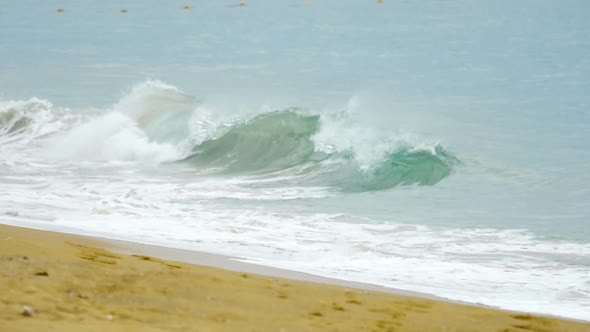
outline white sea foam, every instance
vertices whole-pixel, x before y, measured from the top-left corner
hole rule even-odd
[[[0,145],[6,145],[5,148],[11,148],[6,144],[10,143],[12,146],[19,145],[26,145],[38,138],[61,131],[75,123],[78,117],[69,113],[65,110],[54,107],[49,101],[37,98],[32,98],[25,101],[10,101],[0,102]]]
[[[590,248],[588,244],[542,241],[526,231],[481,229],[450,229],[401,224],[358,220],[354,223],[346,222],[347,216],[323,214],[269,213],[262,210],[238,208],[230,209],[211,201],[211,197],[199,197],[179,185],[159,185],[143,186],[128,184],[115,191],[110,185],[84,185],[83,192],[100,199],[75,211],[60,211],[48,225],[65,230],[193,250],[201,250],[231,255],[248,257],[247,261],[334,277],[435,294],[453,299],[498,306],[503,308],[561,315],[574,318],[588,319],[590,271]],[[65,208],[64,195],[43,196],[36,204],[50,205],[61,210]],[[572,262],[555,259],[555,255],[567,255]],[[124,192],[123,187],[135,187]]]
[[[161,162],[175,160],[179,157],[179,153],[174,145],[163,143],[151,142],[142,130],[138,128],[135,122],[128,117],[118,112],[109,112],[75,128],[70,131],[51,140],[48,144],[47,152],[51,156],[63,159],[78,160],[117,160]]]

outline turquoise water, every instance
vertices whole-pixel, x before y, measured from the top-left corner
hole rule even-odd
[[[300,1],[250,1],[243,8],[230,1],[172,2],[150,1],[101,1],[0,2],[0,221],[235,255],[261,263],[516,309],[589,319],[590,303],[590,79],[588,3],[584,1],[388,1],[384,3],[328,0],[306,6]]]

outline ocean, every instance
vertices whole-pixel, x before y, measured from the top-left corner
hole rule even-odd
[[[590,2],[584,0],[544,1],[396,0],[248,1],[244,7],[236,1],[123,1],[0,1],[0,223],[104,237],[234,256],[248,262],[437,295],[445,298],[590,321],[590,38]]]

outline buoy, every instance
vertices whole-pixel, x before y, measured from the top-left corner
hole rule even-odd
[[[377,3],[382,4],[383,2],[383,0],[377,0]]]
[[[240,1],[239,6],[246,6],[246,2],[241,2]]]
[[[62,8],[58,8],[57,11],[59,13],[63,13],[64,11],[64,9]]]
[[[310,2],[306,2],[305,5],[307,7],[311,7],[312,5],[312,3]]]
[[[0,15],[4,14],[3,13],[3,12],[0,8]]]
[[[183,9],[187,10],[192,8],[191,7],[190,5],[189,5],[184,5]]]
[[[127,9],[121,9],[121,13],[127,13]]]

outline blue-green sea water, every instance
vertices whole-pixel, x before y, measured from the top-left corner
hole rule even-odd
[[[279,1],[250,0],[243,7],[236,1],[138,1],[16,1],[0,0],[0,222],[231,255],[257,263],[519,310],[590,320],[590,38],[590,2],[579,0],[550,1],[386,0],[382,3],[355,0]]]

